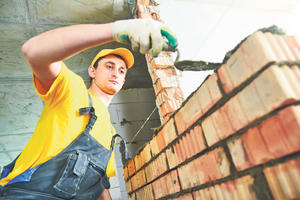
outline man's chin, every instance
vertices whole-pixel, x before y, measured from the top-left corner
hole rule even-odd
[[[114,88],[110,88],[110,89],[105,91],[105,93],[110,94],[108,95],[113,95],[117,94],[120,90],[118,90]]]

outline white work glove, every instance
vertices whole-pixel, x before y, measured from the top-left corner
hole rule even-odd
[[[147,53],[148,50],[152,49],[152,54],[155,58],[159,53],[164,50],[174,50],[177,45],[177,40],[175,35],[165,26],[161,23],[155,20],[151,19],[130,19],[128,20],[121,20],[117,21],[112,24],[112,33],[115,40],[120,43],[127,44],[131,46],[132,50],[137,51],[143,54]]]

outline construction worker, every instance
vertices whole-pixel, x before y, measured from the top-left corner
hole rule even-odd
[[[2,170],[0,181],[0,200],[36,199],[40,200],[77,199],[88,200],[99,199],[111,199],[108,189],[109,185],[108,178],[115,175],[113,152],[115,131],[110,121],[110,116],[107,108],[115,94],[120,91],[124,83],[127,70],[134,65],[134,58],[131,52],[125,48],[109,49],[104,49],[97,54],[88,68],[88,73],[92,80],[91,85],[88,90],[81,77],[69,70],[63,61],[68,58],[86,49],[113,41],[131,45],[131,48],[144,54],[151,49],[154,56],[171,44],[172,48],[178,44],[176,38],[162,23],[149,19],[133,19],[118,21],[106,24],[90,24],[76,25],[55,29],[36,36],[27,41],[22,48],[25,58],[33,73],[33,81],[35,89],[45,104],[33,135],[20,155]]]

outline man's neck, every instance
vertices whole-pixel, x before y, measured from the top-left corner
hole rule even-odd
[[[111,95],[104,92],[99,88],[96,86],[92,84],[90,88],[88,90],[93,94],[100,100],[104,103],[105,106],[108,107],[114,95]]]

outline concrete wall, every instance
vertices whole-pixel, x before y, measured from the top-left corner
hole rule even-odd
[[[109,108],[111,115],[113,124],[116,129],[117,133],[121,135],[126,141],[131,141],[136,133],[140,129],[142,125],[156,106],[155,103],[155,97],[154,92],[152,88],[145,88],[143,89],[131,89],[123,90],[118,94],[114,98]],[[137,150],[141,146],[148,141],[153,137],[153,128],[156,128],[160,126],[160,121],[157,110],[153,114],[135,139],[136,143],[127,143],[130,157],[134,157]],[[116,177],[112,178],[111,182],[115,184],[111,190],[111,193],[116,200],[120,198],[124,200],[127,199],[127,193],[125,189],[125,185],[123,173],[123,165],[121,161],[121,156],[119,152],[119,146],[117,141],[116,150],[116,157],[115,161],[116,169]]]

